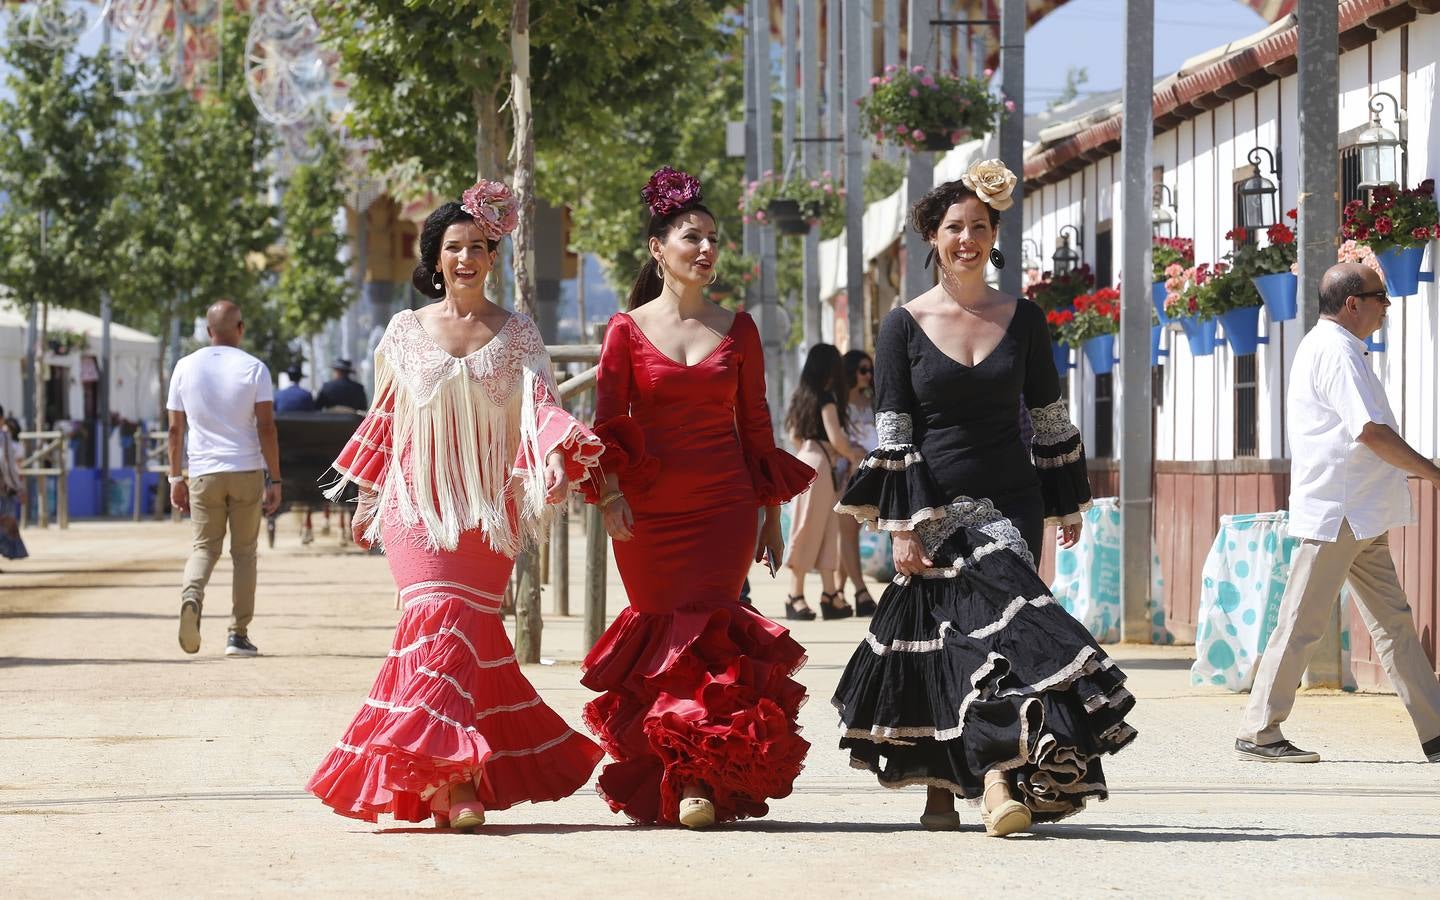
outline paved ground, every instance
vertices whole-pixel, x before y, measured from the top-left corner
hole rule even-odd
[[[1288,736],[1331,760],[1319,766],[1277,767],[1240,762],[1228,750],[1243,697],[1188,686],[1186,648],[1117,648],[1140,702],[1132,719],[1142,738],[1107,766],[1113,797],[1073,819],[1006,842],[984,837],[977,821],[961,834],[928,834],[917,827],[922,791],[884,791],[837,752],[829,694],[865,626],[861,621],[798,623],[795,633],[812,655],[800,676],[814,696],[801,715],[814,749],[792,797],[774,804],[771,817],[703,833],[630,827],[588,790],[562,802],[495,813],[482,835],[362,823],[335,816],[301,790],[306,778],[356,710],[387,648],[396,614],[385,560],[342,549],[326,536],[303,548],[288,524],[274,550],[262,551],[261,590],[252,636],[266,655],[251,661],[222,657],[229,562],[217,568],[199,657],[184,657],[174,640],[179,578],[187,525],[77,523],[69,531],[27,532],[33,558],[0,569],[0,896],[114,895],[355,896],[399,893],[558,897],[650,894],[655,897],[937,895],[1003,890],[1034,896],[1436,896],[1440,889],[1440,767],[1421,764],[1416,737],[1393,695],[1303,695]],[[528,667],[538,690],[574,724],[588,693],[578,685],[579,620],[550,616],[543,640],[554,665]],[[760,609],[779,614],[783,590],[761,572],[756,582]],[[612,579],[611,609],[624,599]]]

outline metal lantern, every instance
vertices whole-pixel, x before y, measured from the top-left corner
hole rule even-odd
[[[1065,225],[1060,228],[1057,237],[1057,247],[1052,257],[1052,268],[1053,276],[1058,278],[1068,274],[1079,266],[1082,257],[1076,250],[1071,248],[1070,237],[1066,234],[1067,230],[1074,235],[1074,242],[1076,247],[1083,248],[1081,234],[1077,226],[1071,225]]]
[[[1022,253],[1021,268],[1024,272],[1038,271],[1042,267],[1039,258],[1039,246],[1033,239],[1025,238],[1021,242]]]
[[[1272,152],[1263,147],[1255,147],[1246,157],[1253,167],[1253,174],[1240,184],[1237,191],[1239,203],[1239,227],[1249,230],[1256,230],[1268,228],[1279,220],[1277,202],[1278,190],[1275,184],[1260,173],[1260,154],[1264,153],[1269,159],[1270,174],[1279,176]]]
[[[1359,151],[1361,181],[1356,186],[1363,190],[1372,190],[1382,187],[1398,188],[1403,186],[1404,176],[1403,158],[1406,151],[1405,120],[1394,95],[1381,91],[1372,96],[1369,102],[1371,114],[1369,125],[1358,137],[1354,145]],[[1399,136],[1382,126],[1380,116],[1384,105],[1381,98],[1388,98],[1394,110]]]
[[[1175,218],[1174,214],[1177,210],[1174,195],[1167,185],[1161,183],[1154,187],[1151,218],[1153,234],[1158,237],[1173,237]],[[1168,207],[1163,201],[1168,195],[1169,201]]]

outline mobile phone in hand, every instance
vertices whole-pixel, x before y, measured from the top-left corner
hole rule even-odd
[[[772,578],[774,577],[778,569],[778,563],[772,550],[768,547],[765,548],[763,560]]]

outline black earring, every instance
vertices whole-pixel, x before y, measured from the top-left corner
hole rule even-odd
[[[992,247],[989,253],[989,259],[992,266],[996,269],[1003,269],[1005,264],[1005,260],[1004,256],[1000,250]]]
[[[443,278],[441,274],[437,272],[432,279],[432,285],[437,290],[444,290],[444,285]]]
[[[928,270],[935,258],[936,252],[935,248],[932,246],[927,253],[924,263],[924,268]]]

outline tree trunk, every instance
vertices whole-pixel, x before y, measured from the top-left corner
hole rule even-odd
[[[536,314],[535,305],[533,232],[534,198],[534,155],[530,103],[529,26],[528,0],[515,0],[511,21],[512,96],[510,101],[514,125],[513,161],[515,165],[514,188],[519,206],[519,224],[514,236],[515,309],[533,318]],[[523,663],[539,662],[543,622],[541,614],[539,552],[528,551],[519,558],[518,564],[524,567],[521,575],[516,617],[517,656]]]

